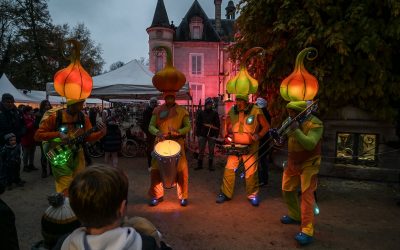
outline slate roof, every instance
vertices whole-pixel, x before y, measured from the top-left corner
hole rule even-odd
[[[155,27],[162,27],[171,28],[170,24],[166,10],[163,0],[158,0],[157,2],[156,9],[154,14],[152,23],[150,27],[148,28]]]
[[[218,34],[215,29],[215,19],[209,19],[197,0],[195,0],[176,30],[174,41],[191,41],[189,23],[191,19],[195,16],[197,16],[203,19],[203,34],[201,40],[193,40],[196,41],[206,41],[210,42],[229,41],[233,41],[234,23],[235,20],[221,19],[221,32],[222,33]]]

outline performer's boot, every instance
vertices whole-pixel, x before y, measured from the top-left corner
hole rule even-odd
[[[213,159],[209,159],[208,163],[209,171],[214,171],[215,169],[213,165]]]
[[[203,168],[203,160],[202,159],[198,159],[197,166],[194,170],[199,170]]]

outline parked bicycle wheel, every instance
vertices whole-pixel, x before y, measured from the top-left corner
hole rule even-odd
[[[123,144],[121,150],[122,155],[129,158],[135,157],[137,153],[139,147],[137,143],[137,142],[131,139],[127,139]]]
[[[88,142],[86,143],[87,149],[89,155],[94,158],[98,158],[104,156],[105,153],[101,143],[100,141],[95,141],[97,142],[91,142],[93,143]]]

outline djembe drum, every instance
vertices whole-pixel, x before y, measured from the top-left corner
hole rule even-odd
[[[160,172],[162,179],[163,187],[168,189],[175,187],[176,183],[177,173],[177,165],[181,155],[181,147],[179,143],[175,141],[171,140],[163,140],[165,141],[158,142],[155,146],[153,153],[153,157],[157,160]]]

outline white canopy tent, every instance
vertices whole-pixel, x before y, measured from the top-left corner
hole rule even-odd
[[[19,90],[29,97],[37,100],[40,102],[45,99],[46,99],[46,91],[31,90],[29,91],[23,90]],[[101,99],[95,98],[87,98],[84,102],[88,105],[101,105],[102,103],[103,102],[103,105],[109,106],[109,104],[107,101],[102,101]],[[64,97],[58,96],[48,96],[48,98],[47,98],[51,104],[55,105],[56,104],[62,104],[66,103],[66,99]]]
[[[5,74],[3,74],[0,79],[0,95],[1,97],[4,93],[8,93],[12,95],[13,96],[16,103],[38,103],[41,101],[28,96],[23,93],[22,93],[17,89],[14,86],[9,80]]]
[[[139,62],[136,60],[132,60],[118,69],[93,77],[93,88],[91,93],[91,97],[107,100],[114,99],[137,99],[146,100],[153,96],[161,97],[161,93],[153,86],[152,81],[153,73],[146,68]],[[186,100],[190,100],[191,98],[188,86],[186,85],[177,93],[177,99]],[[54,89],[53,83],[47,83],[47,93],[51,95],[57,94]]]

